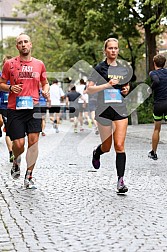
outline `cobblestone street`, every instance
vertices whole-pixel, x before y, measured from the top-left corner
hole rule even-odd
[[[22,187],[26,168],[25,153],[22,157],[21,170],[21,176],[19,180],[13,180],[10,174],[11,164],[8,160],[8,152],[5,143],[5,134],[0,140],[0,252],[31,252],[44,251],[51,252],[55,251],[62,252],[141,252],[151,251],[167,252],[167,186],[166,182],[167,166],[167,124],[162,124],[161,139],[157,152],[158,156],[157,162],[146,157],[151,149],[151,138],[154,124],[145,125],[129,126],[126,141],[127,165],[125,181],[130,191],[125,195],[116,195],[116,182],[115,155],[114,150],[102,156],[100,169],[96,171],[92,168],[91,161],[93,148],[100,143],[100,139],[92,130],[85,126],[85,131],[74,134],[70,122],[64,121],[60,126],[60,132],[56,133],[49,121],[46,126],[46,137],[40,136],[39,147],[39,157],[33,174],[37,182],[38,190],[26,190]]]

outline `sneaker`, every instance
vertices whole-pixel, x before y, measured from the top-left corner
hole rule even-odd
[[[92,123],[90,119],[88,122],[88,127],[91,128],[92,128]]]
[[[99,169],[100,167],[100,156],[98,160],[95,156],[96,152],[96,150],[94,150],[93,153],[92,164],[95,169]]]
[[[11,151],[9,154],[9,162],[11,162],[11,164],[14,160],[14,155]]]
[[[148,153],[148,157],[154,159],[152,160],[157,160],[158,158],[156,152],[155,154],[153,150]]]
[[[13,161],[13,165],[11,171],[11,175],[13,179],[18,179],[20,176],[20,163],[16,162],[18,161],[14,159]]]
[[[59,132],[58,126],[56,129],[56,133],[60,133]]]
[[[99,133],[97,126],[95,129],[95,134],[98,135]]]
[[[85,131],[84,130],[81,126],[80,131],[81,132]]]
[[[74,128],[74,133],[77,133],[78,132],[77,128]]]
[[[128,191],[128,189],[126,185],[124,184],[123,177],[122,177],[118,180],[117,187],[117,193],[124,193]]]
[[[37,189],[37,188],[35,184],[35,178],[34,178],[30,176],[31,177],[26,177],[24,180],[24,188],[27,189]]]

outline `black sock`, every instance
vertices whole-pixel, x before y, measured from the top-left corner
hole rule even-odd
[[[13,152],[11,151],[9,151],[10,156],[12,156]]]
[[[32,171],[31,170],[27,170],[25,176],[25,178],[30,177],[32,177]]]
[[[126,159],[126,154],[124,153],[116,153],[116,166],[118,179],[119,179],[124,176],[125,169]]]
[[[104,153],[101,149],[101,144],[100,144],[95,151],[94,156],[95,158],[99,159],[100,158],[100,154],[101,155]]]

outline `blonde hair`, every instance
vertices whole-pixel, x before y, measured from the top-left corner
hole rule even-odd
[[[119,45],[119,41],[115,38],[107,38],[109,39],[105,40],[103,49],[105,52],[105,48],[106,49],[109,42],[113,41],[118,43]]]

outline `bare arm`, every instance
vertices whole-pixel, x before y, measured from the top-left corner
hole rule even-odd
[[[50,92],[50,87],[48,82],[46,79],[45,81],[41,81],[42,90],[42,94],[44,98],[46,98],[49,102],[50,98],[50,95],[49,90]]]
[[[89,94],[93,94],[104,90],[108,88],[110,88],[115,85],[118,84],[118,80],[112,79],[110,81],[104,84],[103,84],[96,86],[94,82],[93,81],[89,81],[87,85],[86,93]]]
[[[10,92],[17,93],[21,92],[22,90],[22,84],[10,85],[7,84],[7,80],[6,80],[1,77],[0,78],[0,91]]]
[[[0,78],[0,91],[4,91],[9,92],[10,90],[9,89],[9,85],[5,84],[7,83],[7,80],[6,80],[1,77]]]

